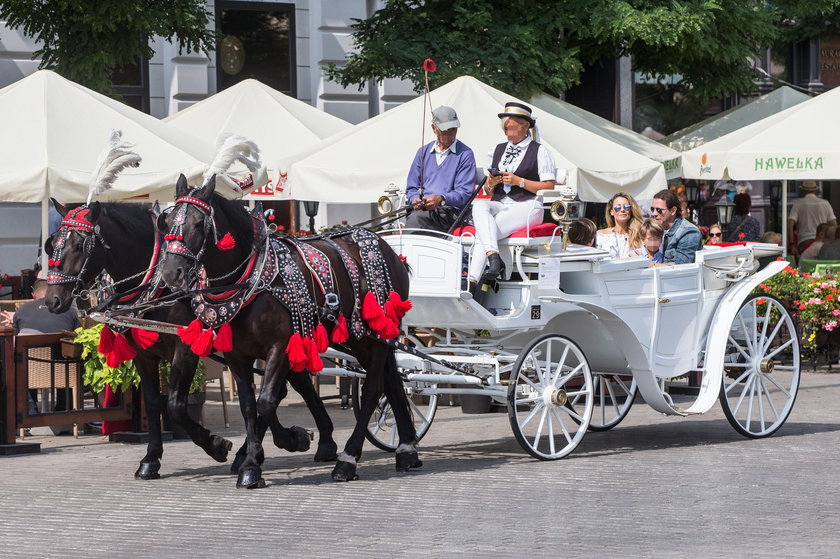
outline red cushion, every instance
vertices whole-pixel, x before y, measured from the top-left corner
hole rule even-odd
[[[540,237],[551,236],[557,224],[550,222],[531,227],[530,232],[525,228],[517,231],[510,235],[511,238]],[[455,236],[460,236],[466,233],[475,234],[475,226],[462,226],[455,229],[452,234]]]

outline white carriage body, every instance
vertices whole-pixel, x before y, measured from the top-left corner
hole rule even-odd
[[[411,271],[411,298],[415,307],[404,317],[404,326],[446,331],[446,337],[435,346],[439,350],[472,348],[497,354],[496,371],[537,334],[553,333],[573,339],[580,347],[594,372],[633,374],[646,401],[660,412],[681,415],[706,412],[717,399],[724,356],[713,349],[725,345],[732,319],[743,300],[759,282],[783,269],[786,263],[774,262],[755,274],[759,257],[781,254],[781,246],[758,244],[708,248],[698,252],[694,264],[651,267],[646,258],[604,259],[605,253],[597,249],[573,245],[561,252],[560,236],[533,238],[510,238],[500,242],[500,253],[508,269],[518,272],[519,279],[499,282],[497,290],[483,294],[480,303],[462,288],[462,258],[472,247],[472,238],[396,233],[383,235],[390,245],[406,258]],[[699,399],[687,409],[676,408],[662,391],[660,381],[700,370],[704,372]],[[470,338],[470,333],[483,330],[490,332],[485,344]]]

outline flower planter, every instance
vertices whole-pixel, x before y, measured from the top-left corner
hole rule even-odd
[[[83,346],[75,342],[75,339],[71,338],[61,338],[61,353],[64,358],[69,359],[80,359],[83,351]]]

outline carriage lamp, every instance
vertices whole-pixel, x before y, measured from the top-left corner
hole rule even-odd
[[[722,224],[727,224],[731,222],[734,209],[734,203],[731,202],[726,194],[724,194],[715,205],[716,213],[717,211],[718,222]]]
[[[314,217],[318,214],[319,208],[319,201],[303,201],[304,209],[305,213],[309,219],[309,229],[313,234],[315,231],[315,226]]]

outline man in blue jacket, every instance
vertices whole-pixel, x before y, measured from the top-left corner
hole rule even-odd
[[[437,139],[419,149],[410,168],[407,180],[406,196],[408,203],[415,208],[406,220],[406,227],[447,231],[471,195],[475,185],[476,166],[473,151],[462,142],[455,140],[460,123],[454,108],[442,106],[432,111],[432,129]]]
[[[651,212],[653,217],[658,221],[665,231],[660,250],[663,256],[662,263],[667,264],[676,264],[693,263],[695,259],[695,252],[702,249],[702,235],[698,228],[693,224],[681,217],[680,201],[676,194],[667,188],[656,193],[652,201]]]

